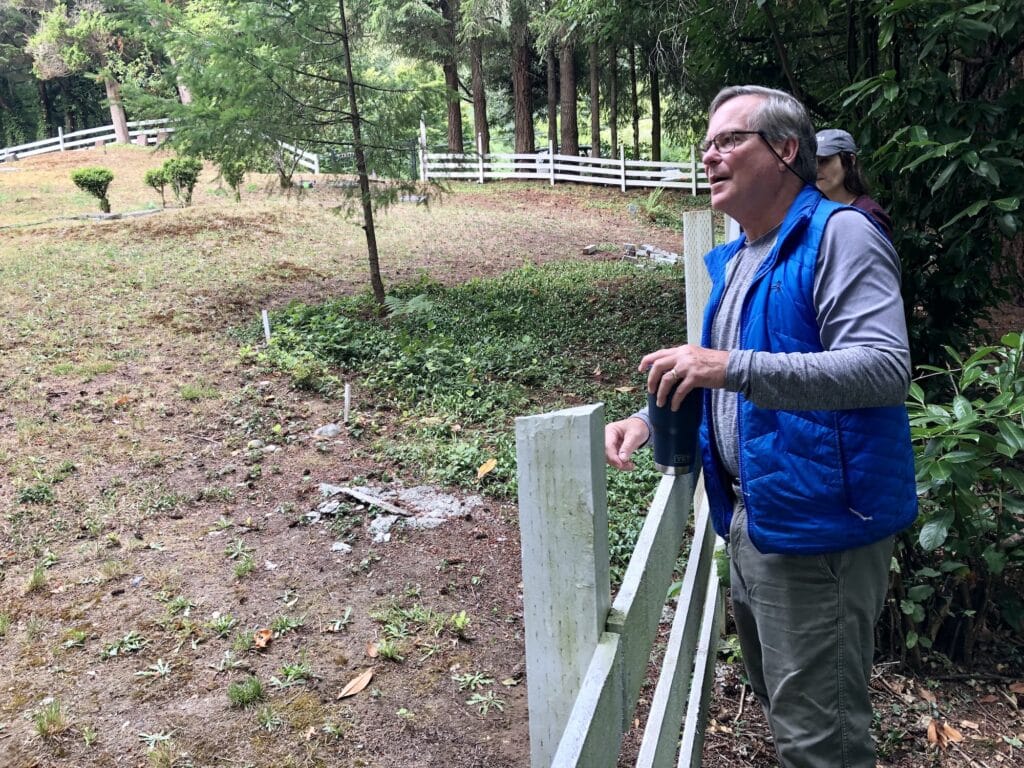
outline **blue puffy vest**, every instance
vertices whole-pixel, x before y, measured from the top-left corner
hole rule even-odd
[[[901,406],[822,411],[769,410],[760,408],[738,394],[740,477],[750,539],[760,552],[809,555],[849,549],[878,541],[909,526],[917,514],[914,460],[906,408]],[[776,245],[758,269],[742,305],[739,346],[743,349],[782,353],[823,351],[816,319],[813,291],[817,257],[826,220],[842,206],[824,199],[816,189],[808,186],[796,197],[780,229]],[[703,471],[714,528],[723,537],[727,535],[733,511],[731,490],[715,449],[710,390],[705,390],[701,438]],[[745,242],[742,238],[709,251],[705,259],[713,285],[704,319],[703,346],[710,346],[710,329],[724,292],[726,264]]]

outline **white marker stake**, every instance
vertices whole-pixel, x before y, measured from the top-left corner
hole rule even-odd
[[[271,337],[270,323],[268,311],[265,308],[262,312],[262,319],[266,343],[269,345]]]
[[[343,423],[347,424],[349,419],[350,403],[350,384],[346,382],[344,390]]]

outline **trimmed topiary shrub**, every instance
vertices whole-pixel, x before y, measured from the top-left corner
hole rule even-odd
[[[240,203],[240,186],[244,179],[245,174],[247,170],[246,164],[242,161],[227,161],[220,164],[222,178],[232,190],[234,194],[235,201]]]
[[[146,172],[144,176],[144,183],[158,192],[161,198],[161,208],[166,207],[165,188],[168,182],[168,178],[163,168],[151,169]]]
[[[98,198],[101,212],[110,213],[110,205],[107,195],[107,191],[114,177],[111,170],[101,167],[88,167],[76,170],[71,174],[71,178],[75,185],[84,191]]]
[[[201,161],[193,157],[180,157],[167,160],[162,169],[175,194],[175,198],[184,206],[190,205],[194,188],[203,167]]]

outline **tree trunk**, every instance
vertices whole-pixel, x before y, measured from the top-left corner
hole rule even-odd
[[[632,119],[633,143],[633,155],[634,159],[639,159],[640,150],[639,149],[639,101],[638,97],[635,46],[630,43],[628,56],[630,77],[630,92]]]
[[[652,126],[651,131],[651,160],[656,161],[661,161],[661,113],[660,94],[659,75],[656,63],[652,55],[649,61],[649,70],[651,113]]]
[[[574,43],[570,36],[563,40],[559,53],[559,69],[561,89],[560,96],[561,128],[561,153],[566,155],[577,156],[579,152],[578,125],[576,95],[577,89],[574,50]]]
[[[48,137],[51,136],[51,129],[55,128],[55,121],[51,102],[46,85],[46,81],[38,80],[38,93],[44,121],[44,125],[43,134]]]
[[[550,42],[547,46],[545,54],[547,83],[548,142],[556,154],[559,150],[558,121],[558,106],[559,102],[558,83],[558,67],[554,43]]]
[[[121,143],[125,144],[129,143],[129,136],[126,115],[121,100],[120,91],[120,87],[116,80],[108,76],[105,80],[106,91],[112,122],[114,129],[117,143]]]
[[[590,111],[591,143],[591,157],[601,157],[600,132],[599,68],[597,43],[590,43],[589,48]]]
[[[612,45],[610,49],[608,103],[611,152],[613,157],[618,153],[618,134],[617,130],[618,116],[618,89],[617,66],[617,45]]]
[[[71,95],[65,78],[58,78],[57,81],[63,107],[63,113],[64,131],[67,133],[77,130],[77,122],[74,115],[74,106],[71,99]]]
[[[456,52],[458,8],[458,0],[446,0],[441,3],[442,15],[446,23],[446,32],[448,39],[448,48],[442,59],[442,69],[444,74],[447,96],[448,147],[450,153],[459,154],[464,153],[460,89]]]
[[[347,93],[351,118],[353,152],[355,157],[363,215],[363,227],[367,243],[370,277],[374,297],[379,307],[383,308],[385,300],[385,292],[380,269],[373,214],[373,209],[364,149],[361,139],[361,122],[353,73],[348,27],[344,4],[344,0],[338,0],[339,13],[342,29],[342,39],[347,81]]]
[[[535,143],[533,123],[533,108],[529,69],[530,52],[528,42],[528,29],[529,7],[524,1],[520,0],[510,7],[511,22],[510,27],[511,49],[511,68],[514,109],[514,137],[516,153],[531,153],[535,151]]]
[[[482,61],[483,44],[481,38],[477,37],[470,40],[471,66],[471,80],[474,115],[474,125],[476,137],[479,137],[481,150],[483,154],[489,153],[489,131],[487,115],[487,106]]]

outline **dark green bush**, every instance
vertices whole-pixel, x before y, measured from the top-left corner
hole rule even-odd
[[[82,190],[98,198],[101,211],[105,213],[110,213],[110,206],[107,194],[108,189],[114,177],[112,172],[108,169],[100,167],[88,167],[76,170],[71,175],[72,181]]]
[[[932,648],[952,658],[971,663],[978,640],[1003,625],[1018,634],[1024,632],[1024,609],[1020,589],[1024,574],[1024,348],[1021,333],[1005,335],[1000,345],[981,347],[965,360],[949,347],[946,351],[952,362],[945,367],[922,366],[918,369],[946,380],[950,395],[940,403],[930,402],[919,382],[912,385],[909,406],[916,459],[920,515],[913,529],[899,538],[894,588],[895,604],[888,630],[897,641],[890,650],[910,653],[913,661],[920,661],[919,647]]]
[[[193,157],[180,157],[167,160],[162,169],[168,182],[171,186],[176,198],[182,205],[187,206],[191,204],[193,191],[203,167],[201,161]]]
[[[151,169],[146,172],[144,176],[144,183],[158,192],[161,198],[161,207],[166,207],[165,188],[168,182],[168,177],[163,168]]]

